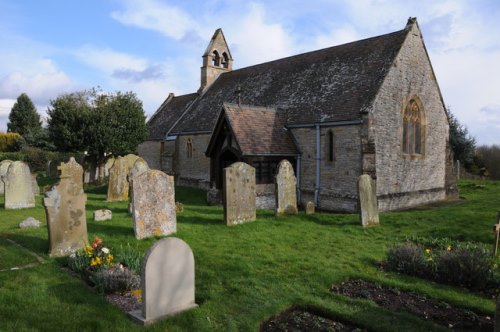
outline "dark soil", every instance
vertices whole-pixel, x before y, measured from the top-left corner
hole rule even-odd
[[[120,308],[125,313],[135,310],[141,309],[142,305],[137,299],[131,292],[128,292],[124,294],[115,293],[111,294],[106,294],[105,297],[108,302]]]
[[[292,307],[266,321],[261,324],[260,329],[261,332],[276,332],[280,331],[295,332],[303,331],[322,332],[362,332],[368,330],[361,329],[349,323],[342,322],[338,320],[333,320],[297,307]]]
[[[333,285],[330,290],[348,297],[371,300],[380,306],[391,311],[407,312],[422,319],[428,320],[455,330],[462,331],[493,331],[493,319],[488,316],[475,313],[469,310],[454,307],[445,302],[429,298],[423,295],[367,282],[362,280],[350,280],[339,285]]]

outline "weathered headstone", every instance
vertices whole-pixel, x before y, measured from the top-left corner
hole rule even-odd
[[[102,221],[111,220],[112,218],[112,211],[108,209],[101,209],[93,211],[93,215],[94,221]]]
[[[297,214],[296,183],[296,178],[294,174],[293,166],[291,164],[288,160],[284,159],[279,163],[278,168],[278,172],[276,176],[275,186],[276,208],[276,215],[280,215]]]
[[[310,201],[308,201],[306,205],[306,214],[314,214],[315,212],[315,206],[314,202]]]
[[[4,182],[2,181],[2,177],[6,175],[8,168],[12,162],[11,160],[4,160],[0,162],[0,194],[4,194],[5,190]]]
[[[111,157],[112,158],[107,159],[106,163],[104,165],[104,176],[109,176],[109,171],[113,165],[115,161],[115,158]]]
[[[40,194],[40,187],[38,185],[37,178],[36,180],[36,175],[32,175],[32,187],[33,193],[35,196]]]
[[[77,163],[73,157],[68,163],[61,163],[59,168],[60,172],[60,182],[49,191],[45,192],[44,204],[46,212],[48,232],[49,236],[49,254],[52,256],[66,256],[85,246],[88,242],[86,219],[85,210],[86,196],[83,190],[83,167]]]
[[[358,179],[359,201],[360,201],[361,217],[362,226],[365,227],[377,225],[379,224],[379,219],[378,206],[376,192],[376,185],[374,180],[367,174],[362,174]]]
[[[20,228],[36,228],[40,227],[40,221],[32,217],[28,217],[28,218],[22,221],[19,225]]]
[[[128,175],[129,187],[130,185],[129,194],[129,213],[133,213],[133,179],[138,176],[149,170],[149,167],[146,161],[142,158],[137,158],[133,166],[130,170]]]
[[[144,325],[148,325],[163,318],[194,308],[198,306],[195,302],[195,263],[193,254],[191,249],[183,240],[173,237],[168,237],[160,240],[153,244],[148,250],[145,255],[142,266],[141,280],[142,298],[142,310],[132,311],[128,313],[134,320]]]
[[[6,175],[2,177],[5,185],[5,209],[15,209],[35,207],[35,197],[33,193],[33,187],[32,176],[28,165],[21,161],[14,161],[9,166]]]
[[[128,169],[130,170],[133,166],[137,160],[137,159],[141,158],[138,156],[133,154],[129,154],[123,157],[126,160]]]
[[[493,230],[495,237],[495,239],[493,251],[494,256],[496,256],[498,252],[498,247],[500,235],[500,210],[497,215],[497,223],[493,225]]]
[[[224,169],[223,188],[224,186],[224,217],[225,221],[228,226],[253,221],[256,219],[256,209],[255,168],[243,162],[237,162]]]
[[[129,170],[128,161],[122,157],[118,157],[115,161],[109,173],[109,177],[107,197],[107,202],[120,201],[124,201],[128,200],[129,190],[129,183],[127,178]]]
[[[59,174],[58,167],[60,163],[60,162],[53,160],[51,160],[47,162],[47,176],[54,179],[59,177]]]
[[[174,178],[158,170],[149,170],[133,179],[134,194],[133,197],[133,215],[135,238],[140,239],[155,236],[167,235],[176,232],[176,214],[175,197]]]

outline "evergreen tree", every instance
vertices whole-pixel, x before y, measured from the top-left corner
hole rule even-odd
[[[470,136],[467,129],[465,125],[460,124],[458,120],[451,112],[448,107],[449,123],[449,131],[450,145],[454,154],[455,160],[459,160],[466,168],[470,170],[474,162],[474,156],[476,145],[476,141],[474,137]]]
[[[31,99],[23,92],[17,99],[17,100],[13,106],[9,115],[9,121],[7,125],[7,131],[19,133],[25,139],[28,144],[33,145],[42,129],[40,117]]]

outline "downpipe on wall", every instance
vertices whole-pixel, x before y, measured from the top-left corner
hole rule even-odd
[[[320,124],[316,124],[315,126],[316,130],[316,177],[314,195],[314,203],[317,208],[318,206],[319,195],[320,189],[320,168],[321,156],[320,151],[321,153],[320,142]]]

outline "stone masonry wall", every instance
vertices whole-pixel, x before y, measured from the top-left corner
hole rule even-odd
[[[176,150],[177,152],[174,159],[174,168],[176,184],[181,185],[205,189],[209,189],[210,185],[210,158],[206,157],[204,154],[210,140],[211,134],[200,134],[198,135],[186,135],[178,136],[176,142]],[[187,142],[190,138],[192,142],[192,155],[189,159],[187,152]]]
[[[138,145],[138,155],[146,161],[151,169],[161,169],[160,158],[160,153],[161,145],[160,141],[146,141]]]
[[[420,32],[417,26],[413,26],[385,80],[373,105],[373,120],[370,127],[370,136],[375,140],[376,160],[377,194],[379,198],[379,207],[381,211],[405,208],[445,198],[445,169],[446,143],[449,129],[447,119],[435,77],[427,57]],[[417,96],[422,102],[424,117],[424,131],[423,155],[418,158],[404,158],[402,151],[402,113],[408,102],[413,96]]]
[[[320,192],[318,200],[318,208],[323,210],[336,211],[348,211],[353,212],[358,210],[357,178],[361,173],[361,156],[360,125],[352,125],[348,126],[320,127],[321,153],[320,176]],[[313,201],[316,178],[316,128],[293,128],[292,132],[298,144],[299,149],[302,153],[300,181],[301,197],[300,205],[305,206],[308,201]],[[333,161],[329,161],[328,146],[328,131],[333,132],[334,152]]]

